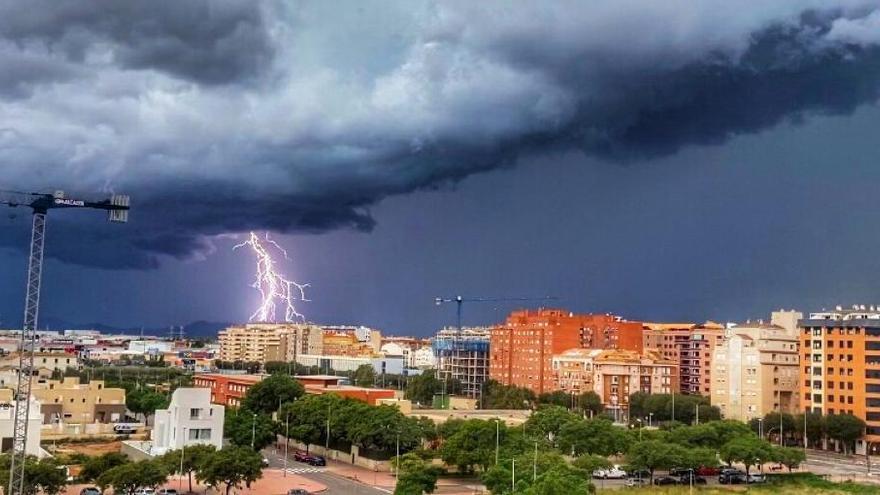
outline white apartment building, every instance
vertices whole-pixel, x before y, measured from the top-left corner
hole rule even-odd
[[[200,444],[208,444],[213,445],[218,449],[222,448],[224,417],[224,406],[211,404],[211,390],[207,388],[179,388],[173,393],[169,408],[156,411],[154,428],[151,435],[152,443],[149,449],[150,454],[154,456],[162,455],[168,451],[179,449],[185,446]]]

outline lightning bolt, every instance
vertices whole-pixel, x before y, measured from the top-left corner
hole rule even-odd
[[[233,247],[233,252],[248,245],[256,255],[257,261],[256,279],[252,286],[260,292],[262,300],[258,308],[250,317],[250,321],[267,322],[276,322],[276,314],[278,302],[284,305],[285,321],[304,320],[304,316],[297,311],[295,301],[309,302],[305,295],[305,289],[310,284],[301,284],[287,279],[277,271],[275,261],[265,246],[272,246],[282,253],[285,259],[290,259],[287,252],[266,233],[263,240],[252,231],[247,240]]]

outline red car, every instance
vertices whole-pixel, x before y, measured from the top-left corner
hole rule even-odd
[[[299,462],[308,462],[308,461],[311,457],[309,454],[303,451],[296,451],[294,455],[294,460],[298,461]]]
[[[715,467],[707,467],[703,466],[696,470],[696,474],[700,476],[716,476],[720,474],[720,469]]]

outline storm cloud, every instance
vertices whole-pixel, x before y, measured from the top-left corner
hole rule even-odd
[[[537,2],[511,7],[509,3],[472,2],[352,4],[249,2],[102,2],[36,3],[23,10],[17,2],[0,1],[0,67],[0,120],[0,189],[65,190],[78,193],[121,191],[133,196],[132,225],[121,228],[82,222],[77,215],[58,215],[51,227],[58,236],[78,241],[53,245],[47,254],[68,262],[112,268],[153,268],[166,256],[185,258],[211,250],[210,236],[253,229],[317,232],[346,228],[368,231],[376,224],[369,207],[388,196],[449,184],[478,172],[514,165],[521,155],[574,148],[612,163],[636,162],[675,153],[685,146],[710,145],[816,115],[845,113],[877,101],[880,88],[880,7],[874,2],[773,1],[756,7],[750,2]],[[26,243],[25,216],[12,220],[0,244],[22,248]]]

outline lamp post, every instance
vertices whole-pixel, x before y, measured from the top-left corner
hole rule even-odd
[[[285,447],[284,470],[284,477],[288,476],[287,475],[288,464],[289,450],[289,412],[286,416],[286,420]]]
[[[533,463],[533,484],[536,480],[537,474],[537,463],[538,447],[538,443],[539,442],[535,441],[535,445]]]
[[[252,428],[252,435],[251,448],[255,450],[255,429],[256,423],[257,413],[253,413]]]
[[[643,441],[642,440],[642,422],[641,418],[637,418],[636,420],[638,424],[639,442]]]
[[[395,485],[399,479],[400,447],[400,430],[398,429],[396,436],[396,456],[395,479]]]
[[[496,431],[495,454],[495,464],[498,465],[499,456],[500,434],[500,419],[496,418],[495,423],[496,421]]]
[[[650,412],[648,416],[648,426],[651,427],[652,425],[653,412]]]
[[[759,430],[759,438],[763,440],[764,439],[763,424],[763,418],[758,417],[760,418],[757,418]]]
[[[515,490],[515,458],[511,459],[512,464],[511,475],[511,492],[513,493]]]
[[[182,486],[184,463],[184,458],[186,439],[186,426],[181,429],[183,430],[180,463],[180,474],[178,486],[179,491],[182,492]]]

